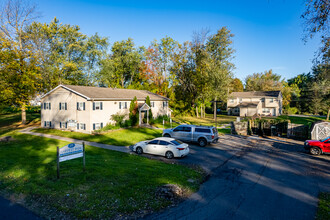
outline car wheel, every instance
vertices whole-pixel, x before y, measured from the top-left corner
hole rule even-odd
[[[174,154],[170,151],[167,151],[165,155],[165,156],[167,159],[171,159],[174,158]]]
[[[207,142],[205,138],[201,138],[198,140],[199,146],[204,147],[207,145]]]
[[[164,137],[172,137],[168,134],[164,134]]]
[[[320,148],[316,147],[312,147],[310,150],[310,153],[313,155],[320,155],[322,153]]]
[[[143,153],[143,149],[141,147],[137,147],[136,150],[137,155],[138,154],[142,154]]]

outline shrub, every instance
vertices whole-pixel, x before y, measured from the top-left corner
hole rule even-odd
[[[111,116],[111,120],[115,121],[116,123],[114,124],[121,127],[124,123],[124,120],[125,116],[126,115],[118,113],[116,114],[115,114]]]
[[[290,114],[297,114],[295,113],[299,112],[298,108],[294,107],[290,107],[287,109],[287,113]]]
[[[130,109],[129,118],[131,122],[132,127],[133,126],[137,125],[139,117],[138,107],[136,95],[131,102],[130,105]]]
[[[148,95],[146,98],[146,103],[149,107],[151,107],[150,97]],[[152,112],[151,108],[150,108],[149,113],[149,121],[151,122],[153,118]]]

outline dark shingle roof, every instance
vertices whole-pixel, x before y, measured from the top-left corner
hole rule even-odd
[[[280,93],[280,91],[252,91],[248,92],[234,92],[230,94],[230,97],[243,97],[241,98],[248,97],[278,97]]]
[[[257,107],[260,102],[244,102],[240,103],[237,107],[244,107],[242,108],[246,107],[244,108],[249,107]]]
[[[79,95],[81,95],[88,99],[99,100],[131,100],[136,96],[138,101],[139,100],[145,100],[147,96],[149,96],[151,101],[159,101],[165,100],[163,101],[169,100],[169,99],[163,96],[144,90],[122,89],[113,88],[97,87],[86,86],[66,85],[60,85],[59,87],[70,90],[77,93]]]

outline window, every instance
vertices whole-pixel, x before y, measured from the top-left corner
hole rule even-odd
[[[67,122],[60,122],[60,128],[63,129],[65,128],[66,130],[67,126]]]
[[[171,143],[177,146],[182,144],[184,143],[178,140],[174,140],[172,141],[171,142]]]
[[[165,146],[170,145],[170,143],[162,140],[160,140],[159,145],[164,145]]]
[[[67,110],[67,103],[62,102],[60,103],[59,104],[59,110]]]
[[[234,99],[230,99],[230,103],[234,103]]]
[[[199,128],[195,128],[195,132],[206,133],[211,133],[211,130],[209,129]]]
[[[168,107],[168,102],[163,102],[163,107],[165,107],[163,108]]]
[[[103,108],[103,103],[101,102],[93,102],[93,110],[102,110]]]
[[[240,97],[239,102],[242,103],[242,98],[241,99]]]
[[[268,108],[263,108],[262,111],[262,113],[267,114],[265,113],[270,113],[270,109]]]
[[[93,123],[93,130],[98,130],[103,128],[103,123]]]
[[[48,109],[51,110],[51,103],[47,102],[43,103],[43,109],[46,110]]]
[[[183,127],[183,131],[186,132],[191,132],[191,127]]]
[[[265,102],[265,98],[261,98],[261,102]]]
[[[51,121],[44,121],[44,127],[52,128],[51,127]]]
[[[77,102],[77,110],[81,111],[85,110],[85,102]]]
[[[149,107],[154,107],[155,106],[155,102],[150,102],[150,104],[151,106]]]
[[[158,144],[158,140],[153,140],[148,143],[149,144]]]
[[[127,102],[119,102],[119,109],[127,109]]]
[[[84,123],[77,123],[77,130],[86,130],[86,124]]]
[[[180,127],[177,127],[172,131],[177,132],[183,131],[183,127],[182,126],[178,126]]]
[[[239,112],[239,108],[234,108],[234,112],[237,113]]]
[[[270,103],[273,103],[274,101],[274,99],[272,97],[270,100]]]

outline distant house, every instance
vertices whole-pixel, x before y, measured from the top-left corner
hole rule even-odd
[[[251,92],[234,92],[229,95],[227,102],[227,110],[229,115],[234,115],[243,117],[246,116],[261,115],[274,116],[278,116],[282,114],[282,95],[280,91],[253,91]]]
[[[165,115],[170,116],[171,111],[168,106],[168,98],[143,90],[118,89],[97,87],[66,85],[60,85],[41,97],[41,126],[47,128],[51,128],[76,131],[90,133],[94,130],[97,130],[109,123],[115,123],[111,120],[111,116],[115,114],[123,114],[128,118],[130,102],[136,95],[138,103],[140,115],[140,123],[142,123],[141,117],[142,119],[147,110],[151,108],[154,117]],[[145,102],[148,95],[150,98],[151,106],[148,106]]]

